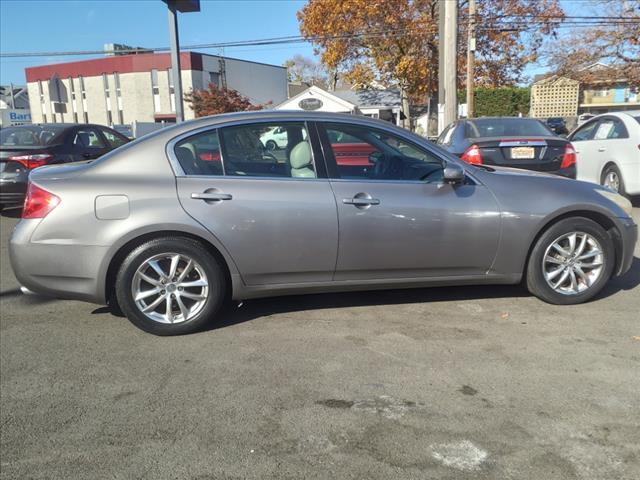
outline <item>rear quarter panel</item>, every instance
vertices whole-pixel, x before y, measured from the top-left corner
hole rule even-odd
[[[140,236],[160,232],[183,232],[201,237],[218,249],[225,259],[232,274],[236,273],[235,264],[218,239],[185,212],[178,201],[174,174],[165,154],[166,138],[160,137],[155,141],[148,141],[134,149],[118,148],[102,160],[89,164],[44,168],[34,172],[32,176],[33,182],[59,196],[62,202],[33,229],[30,235],[30,243],[35,247],[48,247],[49,254],[65,257],[63,262],[47,259],[46,263],[54,269],[50,274],[64,276],[81,276],[92,285],[85,288],[95,302],[104,303],[105,282],[110,262],[123,246]],[[111,219],[99,219],[96,213],[96,200],[97,196],[114,196],[125,197],[128,204],[128,216]],[[87,248],[94,254],[85,255],[80,266],[74,257],[74,252],[84,252]],[[42,263],[35,268],[42,269]]]

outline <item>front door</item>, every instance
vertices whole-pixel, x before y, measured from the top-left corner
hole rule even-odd
[[[602,152],[597,151],[602,147],[602,140],[593,138],[598,130],[599,118],[591,120],[583,125],[568,138],[573,144],[576,154],[577,179],[600,184],[601,158]]]
[[[330,185],[323,168],[318,168],[306,132],[306,125],[302,122],[276,122],[247,124],[210,130],[186,138],[175,144],[174,153],[185,174],[177,177],[177,186],[179,199],[186,211],[218,238],[231,255],[247,285],[256,285],[330,281],[335,267],[338,236],[336,206]],[[268,151],[259,138],[265,132],[278,127],[287,129],[288,144],[282,150]]]
[[[335,280],[363,280],[387,278],[413,278],[485,275],[492,265],[498,246],[500,227],[500,216],[498,206],[487,188],[470,179],[464,184],[455,186],[442,183],[444,161],[428,150],[389,132],[367,127],[336,123],[321,125],[320,130],[337,205],[340,230],[340,240]],[[344,142],[350,145],[353,150],[359,143],[361,152],[369,152],[369,161],[357,166],[342,161],[340,155]]]

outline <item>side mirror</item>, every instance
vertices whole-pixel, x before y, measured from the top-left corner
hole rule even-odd
[[[449,184],[460,184],[464,182],[465,176],[465,172],[463,168],[457,164],[452,162],[448,162],[444,169],[443,175],[443,179],[444,183]]]

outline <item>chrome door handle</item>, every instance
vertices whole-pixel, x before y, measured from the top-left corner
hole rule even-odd
[[[600,152],[603,152],[607,150],[603,147],[602,147],[598,148],[599,153]]]
[[[223,193],[192,193],[191,196],[192,199],[197,199],[207,201],[213,201],[232,200],[232,195]]]
[[[352,198],[342,199],[343,204],[353,205],[358,206],[362,206],[379,205],[381,200],[373,198],[361,198],[356,197]]]

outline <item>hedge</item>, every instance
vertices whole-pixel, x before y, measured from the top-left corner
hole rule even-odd
[[[518,116],[520,112],[524,116],[528,116],[530,107],[530,88],[524,87],[504,87],[500,88],[477,88],[475,91],[475,117],[488,116]],[[460,103],[466,103],[466,90],[461,90],[458,94],[458,99]]]

